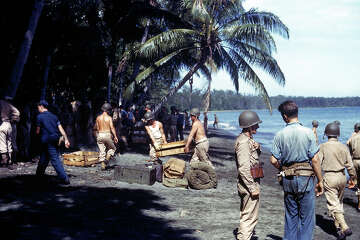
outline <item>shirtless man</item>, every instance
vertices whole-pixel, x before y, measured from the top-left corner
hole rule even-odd
[[[99,148],[100,153],[99,154],[99,160],[101,163],[101,169],[105,171],[108,161],[115,155],[116,148],[113,142],[118,143],[118,140],[115,129],[113,125],[112,117],[108,114],[111,110],[111,106],[109,103],[105,103],[100,109],[104,112],[96,118],[96,122],[94,126],[94,131],[96,136],[97,144]],[[112,139],[112,134],[114,138],[114,141]]]
[[[192,141],[194,140],[196,145],[194,153],[191,159],[190,164],[194,163],[195,162],[204,162],[208,164],[213,168],[214,168],[209,158],[208,150],[209,148],[209,143],[207,137],[206,137],[204,128],[200,120],[198,119],[200,115],[200,113],[199,109],[195,108],[193,108],[190,112],[190,114],[192,122],[192,128],[190,132],[184,149],[185,153],[189,152],[189,147]]]

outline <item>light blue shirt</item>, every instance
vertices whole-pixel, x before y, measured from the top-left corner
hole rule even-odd
[[[301,162],[309,162],[319,150],[319,146],[317,145],[315,136],[312,130],[303,126],[298,122],[294,122],[286,125],[286,127],[281,130],[275,135],[271,152],[274,157],[279,161],[281,165],[288,166],[294,163]]]

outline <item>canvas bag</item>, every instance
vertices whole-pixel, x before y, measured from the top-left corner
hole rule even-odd
[[[164,175],[166,178],[179,179],[184,177],[185,171],[185,161],[180,159],[175,158],[171,158],[163,165],[163,169]]]

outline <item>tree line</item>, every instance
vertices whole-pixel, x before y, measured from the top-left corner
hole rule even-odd
[[[253,87],[267,107],[271,108],[268,94],[261,80],[253,69],[259,67],[269,74],[278,84],[284,85],[285,78],[273,55],[277,45],[272,35],[289,38],[289,30],[277,16],[271,13],[255,9],[245,10],[242,5],[242,0],[83,0],[25,0],[4,1],[1,18],[2,38],[1,50],[5,59],[3,75],[0,85],[2,94],[19,103],[44,99],[51,101],[59,98],[69,101],[79,100],[83,102],[110,102],[117,105],[132,103],[139,105],[150,103],[159,109],[162,104],[168,104],[169,98],[191,80],[194,74],[205,77],[209,82],[203,107],[208,108],[211,90],[212,72],[223,68],[230,74],[235,90],[239,92],[239,81],[244,81]],[[185,77],[180,77],[182,72],[186,72]]]
[[[252,109],[264,109],[268,108],[260,96],[239,94],[234,91],[228,90],[212,90],[209,110],[229,110]],[[275,108],[281,104],[282,102],[290,99],[295,101],[299,107],[335,107],[356,106],[360,106],[360,97],[314,97],[292,96],[287,96],[279,95],[277,96],[271,96],[270,99],[271,103]],[[189,109],[192,107],[201,107],[204,100],[206,90],[195,89],[191,92],[189,87],[184,87],[184,89],[176,94],[169,100],[169,104],[174,105],[178,108],[184,110]]]

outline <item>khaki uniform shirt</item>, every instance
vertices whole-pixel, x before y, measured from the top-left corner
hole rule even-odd
[[[320,150],[318,154],[319,160],[320,158],[322,168],[324,172],[338,172],[343,171],[346,167],[350,176],[356,176],[355,170],[353,164],[350,153],[347,147],[335,138],[331,138],[327,142],[320,145]]]
[[[358,132],[351,137],[349,141],[349,146],[351,154],[354,160],[355,159],[360,159],[360,132]]]
[[[250,137],[249,137],[243,133],[241,133],[236,140],[235,145],[236,162],[238,171],[238,178],[239,184],[244,185],[251,192],[255,192],[253,191],[259,190],[259,184],[253,178],[249,169],[254,165],[259,163],[259,154],[257,150],[254,145],[256,142]]]

